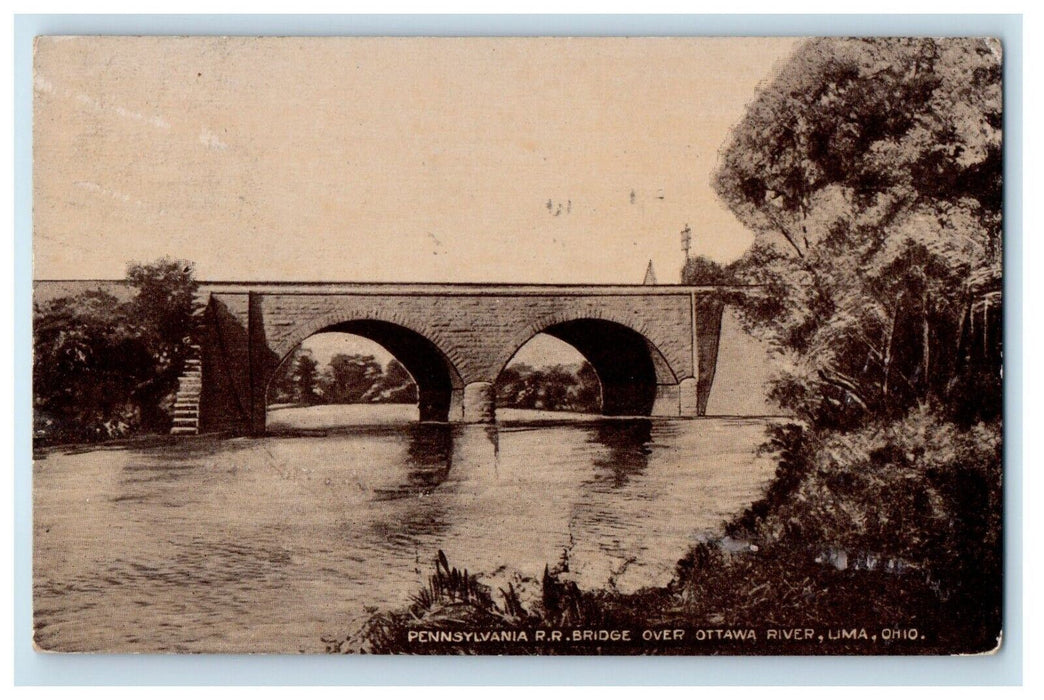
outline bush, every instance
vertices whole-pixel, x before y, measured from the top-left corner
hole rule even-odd
[[[860,552],[875,552],[928,568],[936,568],[941,562],[959,556],[954,550],[968,542],[961,530],[970,526],[979,538],[995,525],[994,538],[999,535],[1001,447],[1001,425],[980,423],[965,431],[938,417],[936,413],[923,406],[902,419],[874,425],[846,433],[809,431],[792,427],[777,430],[772,443],[782,451],[777,477],[766,497],[741,517],[732,529],[764,541],[799,540],[815,546],[832,546]]]
[[[191,264],[164,259],[150,265],[131,265],[127,280],[138,292],[130,302],[122,302],[107,292],[91,291],[34,306],[33,343],[34,440],[45,443],[107,440],[144,432],[165,432],[170,428],[172,403],[178,380],[193,341],[194,282]]]
[[[765,497],[726,527],[731,537],[748,539],[765,552],[784,552],[791,561],[809,560],[841,570],[883,573],[899,577],[895,585],[901,590],[925,585],[967,639],[980,639],[982,648],[990,648],[1000,625],[1002,588],[1002,434],[1000,422],[977,423],[966,429],[941,417],[942,410],[922,405],[901,419],[875,424],[846,433],[789,426],[775,430],[770,444],[781,454],[776,477]],[[680,570],[682,582],[694,576]],[[917,614],[915,605],[906,614]]]
[[[736,283],[736,278],[731,269],[703,256],[697,255],[686,260],[682,272],[682,283],[688,285],[727,285]]]
[[[598,377],[592,366],[586,361],[578,365],[559,365],[537,368],[524,364],[515,364],[508,367],[497,378],[495,387],[498,407],[532,409],[554,411],[570,411],[586,413],[597,413],[601,411],[601,389]]]

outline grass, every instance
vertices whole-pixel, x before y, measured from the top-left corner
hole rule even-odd
[[[682,555],[670,585],[623,594],[610,588],[584,591],[566,577],[568,560],[546,567],[539,581],[540,597],[524,605],[513,585],[493,592],[475,576],[451,566],[440,550],[427,586],[415,595],[408,609],[376,613],[359,629],[341,639],[326,639],[330,652],[446,654],[926,654],[987,653],[997,648],[1001,621],[1000,489],[1000,425],[995,423],[959,430],[923,410],[903,419],[847,434],[819,434],[795,425],[774,427],[769,447],[779,456],[777,474],[765,497],[722,527],[727,537],[697,544]],[[600,640],[554,643],[534,639],[538,630],[632,630],[635,638],[644,630],[684,629],[685,639],[617,644]],[[409,633],[423,630],[478,631],[527,631],[527,640],[484,643],[463,639],[441,644],[416,644]],[[755,630],[756,642],[715,638],[711,630]],[[769,637],[769,630],[815,630],[808,638]]]

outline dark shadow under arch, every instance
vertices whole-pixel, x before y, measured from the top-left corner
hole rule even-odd
[[[360,319],[341,322],[325,326],[312,333],[307,337],[321,333],[345,333],[365,338],[380,345],[405,367],[417,385],[419,417],[421,421],[432,421],[445,422],[449,420],[454,391],[462,390],[463,384],[459,374],[445,355],[434,343],[415,331],[390,322],[368,319]],[[281,360],[280,364],[294,352],[292,348]],[[274,371],[268,381],[276,375]]]
[[[608,320],[583,318],[553,324],[540,331],[572,346],[591,364],[598,376],[602,391],[602,416],[650,416],[657,395],[658,365],[666,366],[660,353],[643,335],[624,325]]]

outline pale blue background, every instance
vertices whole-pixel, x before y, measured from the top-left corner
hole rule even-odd
[[[23,15],[15,17],[15,173],[14,268],[15,290],[14,462],[15,602],[14,619],[15,683],[56,685],[389,684],[519,685],[654,684],[776,685],[901,684],[1020,684],[1022,680],[1022,91],[1022,19],[1020,15],[568,16],[162,16],[104,16]],[[1006,412],[1006,614],[1003,651],[995,656],[964,658],[754,658],[696,657],[674,658],[437,658],[290,656],[154,656],[56,655],[35,653],[31,645],[31,416],[30,412],[32,42],[40,34],[376,35],[695,35],[865,35],[996,36],[1004,40],[1006,101],[1005,108],[1006,338],[1005,342]]]

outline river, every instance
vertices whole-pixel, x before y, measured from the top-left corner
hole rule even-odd
[[[499,427],[395,423],[309,434],[289,432],[294,416],[272,423],[286,432],[262,438],[193,438],[159,444],[76,450],[54,449],[38,454],[34,464],[34,623],[37,645],[52,650],[130,652],[322,652],[324,635],[336,636],[376,609],[404,606],[426,581],[439,548],[451,562],[495,584],[515,575],[539,578],[545,566],[568,558],[569,574],[583,588],[612,585],[625,592],[669,582],[678,558],[699,538],[720,534],[722,523],[761,495],[775,470],[773,458],[756,454],[765,437],[766,419],[639,419],[539,420],[550,416],[503,412]]]

